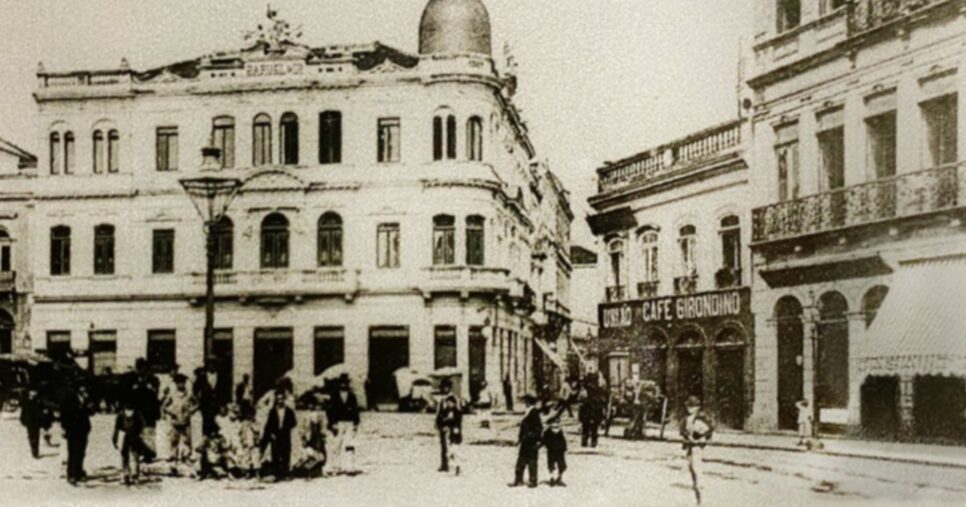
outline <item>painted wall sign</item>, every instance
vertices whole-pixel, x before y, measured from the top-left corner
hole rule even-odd
[[[246,76],[251,77],[285,76],[288,75],[301,75],[305,67],[305,63],[300,61],[268,61],[262,62],[247,63],[246,67]]]

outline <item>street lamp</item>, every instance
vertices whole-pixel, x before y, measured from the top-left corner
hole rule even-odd
[[[825,448],[821,440],[819,428],[820,420],[820,409],[818,403],[819,362],[819,353],[820,327],[822,320],[822,316],[823,304],[820,298],[817,298],[813,290],[809,290],[810,306],[805,309],[808,311],[808,316],[812,323],[811,335],[812,349],[812,388],[813,396],[812,405],[813,417],[812,430],[813,446],[818,449]]]
[[[203,159],[199,176],[180,179],[179,182],[189,196],[203,220],[206,239],[206,287],[203,356],[204,365],[208,367],[213,353],[214,323],[214,242],[213,229],[223,218],[231,202],[242,185],[241,179],[217,175],[221,170],[220,158],[221,150],[216,147],[203,147],[202,152]]]

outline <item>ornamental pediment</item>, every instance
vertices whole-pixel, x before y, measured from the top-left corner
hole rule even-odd
[[[303,191],[308,189],[308,184],[303,180],[294,174],[287,170],[278,168],[273,168],[257,172],[245,179],[242,189],[243,193],[254,192],[293,191]]]

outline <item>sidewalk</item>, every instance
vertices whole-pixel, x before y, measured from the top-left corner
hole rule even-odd
[[[807,451],[801,446],[797,446],[798,438],[796,434],[759,434],[726,430],[718,430],[708,445],[713,447],[740,448],[802,453],[807,452],[823,455],[935,466],[966,469],[966,447],[911,443],[900,443],[860,440],[835,436],[822,437],[824,449]],[[668,426],[665,430],[665,442],[681,443],[675,427]],[[612,439],[623,433],[623,427],[615,425],[611,429]],[[655,426],[648,426],[648,437],[656,436],[660,429]]]

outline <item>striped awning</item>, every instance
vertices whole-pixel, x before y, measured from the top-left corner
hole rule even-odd
[[[544,355],[559,368],[563,371],[566,371],[566,364],[564,360],[543,341],[538,339],[532,340],[537,344],[538,348],[542,351]]]
[[[934,375],[957,376],[966,375],[966,254],[903,264],[893,277],[893,282],[876,318],[858,345],[854,360],[861,376],[880,375]]]

